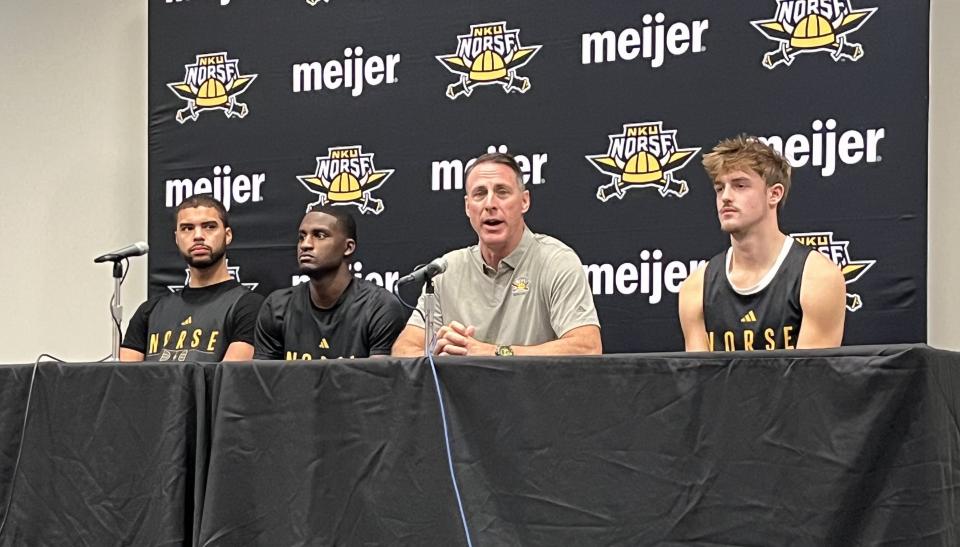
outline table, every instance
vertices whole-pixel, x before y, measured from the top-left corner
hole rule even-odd
[[[960,354],[918,345],[750,353],[609,355],[596,357],[437,358],[458,484],[473,545],[960,545]],[[237,363],[39,364],[31,394],[32,364],[0,366],[0,516],[10,507],[0,545],[467,545],[448,469],[441,417],[430,362],[423,358]],[[25,433],[22,427],[29,394],[30,406]]]

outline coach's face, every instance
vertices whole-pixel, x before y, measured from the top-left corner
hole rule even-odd
[[[232,232],[230,228],[224,226],[217,210],[211,207],[199,206],[200,207],[185,208],[178,212],[175,237],[179,251],[189,266],[202,269],[215,265],[224,257],[226,248],[232,240]]]
[[[508,166],[491,162],[486,162],[473,167],[466,182],[465,210],[472,227],[478,235],[480,246],[506,255],[518,245],[525,228],[523,216],[529,208],[530,202],[529,191],[521,189],[515,174]]]
[[[319,277],[337,270],[354,251],[356,244],[354,239],[348,238],[338,223],[337,218],[328,214],[319,212],[309,212],[304,217],[300,225],[298,235],[298,261],[300,274],[312,277]]]

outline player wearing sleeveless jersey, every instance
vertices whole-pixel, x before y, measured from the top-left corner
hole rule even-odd
[[[120,361],[203,361],[248,360],[253,356],[254,329],[256,316],[263,297],[244,287],[230,277],[226,264],[226,249],[233,237],[227,212],[221,203],[208,195],[195,195],[183,201],[176,210],[175,243],[189,267],[189,283],[180,291],[149,299],[140,306],[132,317],[120,350]]]
[[[720,351],[835,347],[841,345],[845,315],[845,286],[842,274],[834,263],[814,250],[801,245],[779,230],[778,215],[790,189],[792,168],[781,155],[755,138],[742,135],[721,142],[703,158],[703,164],[714,185],[717,210],[722,230],[730,235],[731,246],[692,274],[680,287],[679,314],[687,351]]]
[[[299,228],[298,258],[300,273],[309,277],[309,282],[275,291],[269,295],[261,309],[257,323],[255,359],[288,360],[304,360],[334,358],[358,358],[390,355],[391,346],[405,324],[405,313],[395,298],[386,290],[370,282],[356,278],[350,272],[347,265],[357,246],[356,224],[353,218],[341,208],[319,205],[304,216]]]

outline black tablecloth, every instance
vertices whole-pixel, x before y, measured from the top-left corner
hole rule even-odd
[[[582,358],[438,358],[436,362],[447,408],[454,462],[468,526],[475,545],[960,545],[960,355],[919,345],[763,353],[614,355]],[[449,474],[436,389],[428,359],[206,364],[40,364],[31,394],[32,365],[0,365],[0,514],[6,517],[0,545],[466,545],[466,540]]]

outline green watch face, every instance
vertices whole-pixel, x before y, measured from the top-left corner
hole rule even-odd
[[[496,352],[497,356],[513,356],[514,352],[511,346],[507,345],[502,345],[497,347]]]

